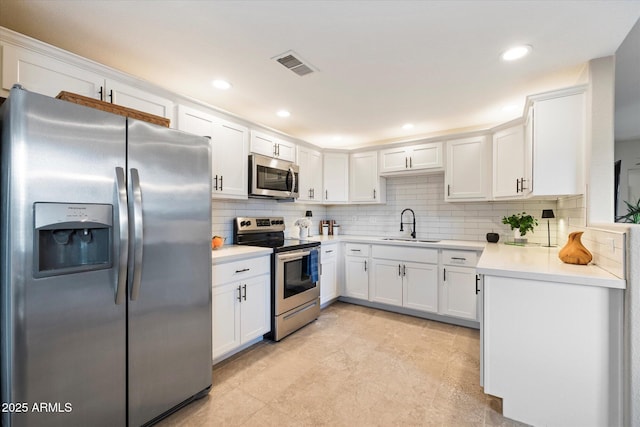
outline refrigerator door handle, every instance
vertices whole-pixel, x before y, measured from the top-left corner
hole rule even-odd
[[[118,268],[116,276],[115,297],[115,304],[120,306],[124,301],[126,290],[126,278],[128,258],[129,240],[129,232],[127,202],[127,191],[125,183],[124,169],[116,166],[115,170],[116,180],[117,202],[119,225],[119,235]]]
[[[131,219],[130,224],[132,237],[130,241],[132,255],[129,259],[129,285],[131,290],[131,294],[130,298],[132,301],[137,300],[139,293],[142,269],[143,249],[143,228],[142,205],[142,197],[138,170],[134,168],[130,168],[130,174],[131,190],[130,194],[132,202]]]

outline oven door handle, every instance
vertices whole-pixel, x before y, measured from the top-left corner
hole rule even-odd
[[[310,251],[307,251],[303,252],[297,252],[290,254],[278,254],[277,256],[278,260],[285,261],[289,261],[294,260],[301,259],[305,256],[306,256],[310,255]]]

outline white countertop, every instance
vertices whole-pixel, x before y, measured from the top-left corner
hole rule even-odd
[[[216,264],[243,259],[266,255],[270,255],[274,251],[270,248],[241,245],[226,245],[220,248],[212,250],[212,264]]]
[[[621,279],[593,264],[585,265],[564,264],[558,257],[559,248],[549,248],[536,246],[528,247],[506,245],[501,243],[487,244],[479,261],[476,268],[478,273],[493,276],[507,277],[547,281],[553,281],[580,285],[604,287],[622,289],[626,289],[626,281]]]
[[[486,244],[485,242],[452,240],[441,240],[437,242],[401,241],[382,240],[391,236],[368,236],[348,235],[328,236],[317,235],[308,239],[322,243],[343,242],[363,243],[400,246],[419,247],[442,249],[456,249],[465,250],[482,251]],[[429,239],[419,237],[418,240],[423,239]]]

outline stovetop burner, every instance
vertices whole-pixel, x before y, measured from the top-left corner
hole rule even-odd
[[[292,238],[285,238],[284,235],[285,226],[283,217],[267,217],[257,218],[237,217],[234,222],[234,243],[241,245],[247,245],[273,248],[275,252],[281,252],[312,247],[321,245],[320,243],[307,240]]]

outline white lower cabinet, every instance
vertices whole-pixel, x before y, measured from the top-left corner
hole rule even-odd
[[[338,297],[338,250],[340,245],[336,243],[332,244],[325,244],[323,243],[321,247],[321,254],[320,258],[321,264],[320,287],[320,301],[322,305]]]
[[[363,244],[355,244],[347,243],[345,249],[345,283],[344,296],[367,300],[369,297],[369,270],[370,266],[369,255],[369,245]]]
[[[212,312],[212,360],[219,361],[225,357],[230,355],[245,344],[261,336],[270,331],[270,255],[245,260],[213,265]]]
[[[452,316],[475,321],[479,320],[478,315],[478,292],[479,292],[475,267],[477,256],[477,252],[465,251],[443,250],[442,258],[442,284],[440,294],[440,308],[439,313],[446,316]]]
[[[438,249],[415,248],[375,245],[372,248],[372,271],[370,291],[370,301],[431,312],[438,312]]]

